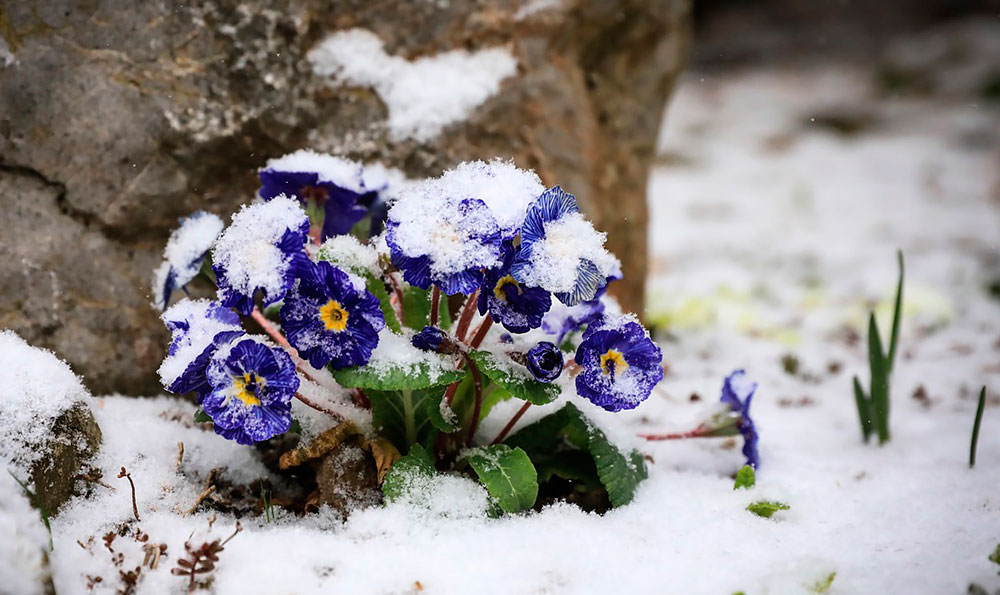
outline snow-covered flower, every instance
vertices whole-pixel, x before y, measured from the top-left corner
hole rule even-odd
[[[173,336],[166,356],[159,370],[162,384],[169,391],[176,394],[195,392],[199,401],[210,389],[206,375],[207,366],[213,354],[222,346],[243,335],[239,319],[232,311],[215,302],[185,299],[166,310],[161,317]]]
[[[309,228],[308,217],[296,201],[280,195],[269,202],[246,205],[234,216],[231,224],[218,239],[213,254],[213,269],[217,278],[219,299],[225,307],[235,307],[242,315],[249,315],[254,308],[254,296],[259,291],[263,292],[264,304],[268,305],[281,299],[294,282],[296,268],[308,260],[304,250]]]
[[[197,276],[208,252],[224,227],[224,223],[218,216],[202,211],[196,211],[188,217],[181,220],[179,227],[172,232],[164,251],[164,260],[155,271],[153,280],[154,304],[162,310],[166,309],[171,295],[178,288],[183,287]]]
[[[322,213],[321,234],[322,239],[350,232],[354,225],[366,216],[383,188],[368,186],[373,182],[365,177],[363,167],[355,162],[306,150],[302,150],[271,161],[259,173],[261,184],[259,195],[267,201],[281,195],[297,198],[306,208],[313,207]]]
[[[562,371],[564,360],[562,351],[553,343],[543,341],[536,344],[526,354],[527,367],[536,380],[543,382],[550,382],[558,378]]]
[[[634,408],[649,396],[653,388],[663,377],[662,354],[659,348],[650,338],[645,330],[631,315],[605,316],[590,324],[576,353],[575,360],[582,367],[582,371],[576,378],[576,388],[580,395],[608,411],[615,411]]]
[[[385,325],[384,316],[377,298],[365,289],[360,281],[356,286],[348,274],[325,261],[314,263],[308,262],[299,268],[299,279],[286,296],[280,311],[282,327],[289,341],[314,368],[321,368],[330,362],[335,369],[366,364],[379,341],[378,333]]]
[[[291,421],[291,400],[298,390],[300,382],[295,370],[295,365],[289,355],[281,349],[273,348],[254,338],[248,337],[218,350],[210,361],[207,374],[211,389],[202,402],[205,413],[212,418],[216,433],[241,444],[251,444],[265,440],[288,431]]]
[[[478,300],[478,309],[481,315],[488,311],[495,321],[512,333],[525,333],[541,325],[543,317],[551,306],[551,295],[543,289],[523,285],[510,275],[510,266],[514,256],[514,251],[511,247],[503,267],[486,271]]]
[[[744,439],[744,445],[742,451],[747,460],[746,464],[756,469],[760,461],[758,449],[759,436],[749,412],[751,402],[757,388],[758,384],[747,379],[744,370],[740,369],[731,373],[724,382],[720,401],[729,406],[731,411],[739,415],[738,428]]]
[[[516,280],[529,286],[540,287],[551,292],[562,302],[570,306],[593,299],[615,269],[621,269],[617,259],[604,249],[605,234],[597,231],[580,213],[574,196],[556,186],[544,192],[528,209],[522,228],[520,249],[511,267],[511,274]]]
[[[482,284],[483,270],[502,266],[504,253],[500,229],[489,208],[482,200],[469,198],[458,201],[439,200],[434,194],[433,180],[417,192],[401,197],[389,211],[386,227],[386,239],[394,265],[401,269],[406,282],[425,290],[433,283],[448,295],[460,293],[469,295]]]

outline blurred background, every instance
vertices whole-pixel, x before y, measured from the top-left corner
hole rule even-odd
[[[614,290],[626,309],[640,312],[668,339],[706,332],[724,338],[731,330],[793,346],[807,337],[854,339],[866,313],[893,285],[897,247],[914,263],[908,306],[916,334],[962,320],[958,350],[993,350],[1000,290],[1000,131],[1000,5],[994,0],[896,0],[892,2],[764,0],[509,0],[428,2],[349,0],[146,2],[122,10],[118,0],[0,0],[0,325],[65,357],[97,393],[157,394],[155,374],[167,339],[149,298],[151,273],[178,218],[200,208],[227,216],[257,191],[256,170],[269,159],[305,147],[401,169],[410,178],[432,176],[462,160],[505,156],[574,192],[622,260],[627,277]],[[377,85],[342,81],[315,66],[308,53],[330,35],[354,28],[378,37],[387,56],[413,63],[454,52],[502,48],[517,60],[517,71],[463,117],[428,138],[399,137],[388,124],[391,103]]]

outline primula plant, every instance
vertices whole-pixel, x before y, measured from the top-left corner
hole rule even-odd
[[[629,502],[646,471],[642,455],[617,448],[586,414],[585,401],[611,412],[633,409],[646,400],[663,375],[661,352],[634,315],[624,314],[604,294],[607,284],[621,277],[619,261],[604,248],[604,236],[580,213],[575,197],[559,187],[545,189],[535,174],[501,161],[464,163],[435,179],[390,183],[385,171],[304,150],[271,162],[261,172],[258,197],[235,214],[227,228],[217,216],[196,212],[171,237],[155,280],[155,298],[173,338],[159,374],[166,389],[177,394],[193,393],[200,407],[199,419],[210,420],[218,435],[250,446],[293,431],[293,399],[336,419],[335,434],[361,433],[377,461],[385,499],[401,498],[422,478],[441,473],[466,474],[482,482],[500,511],[512,513],[535,507],[541,485],[544,498],[568,497],[580,492],[603,494],[613,507]],[[170,305],[172,294],[199,275],[215,285],[216,300],[186,298]],[[484,436],[479,424],[500,402],[521,401],[501,430]],[[512,432],[529,407],[564,400],[562,408]],[[309,456],[301,448],[282,459],[293,462]]]

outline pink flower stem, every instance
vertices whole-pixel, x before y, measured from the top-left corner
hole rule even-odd
[[[480,346],[480,345],[486,336],[493,323],[493,318],[488,312],[485,318],[477,330],[473,338],[469,343],[469,346],[474,349]]]
[[[476,308],[475,307],[478,300],[479,291],[477,288],[467,299],[462,309],[456,330],[456,336],[460,341],[464,341],[467,332]]]
[[[708,427],[701,426],[690,431],[684,432],[657,434],[638,434],[638,437],[642,438],[648,441],[660,441],[697,438],[712,437]]]
[[[515,425],[530,407],[532,403],[526,401],[522,407],[518,410],[503,428],[493,440],[490,444],[493,445],[497,444],[503,441]]]

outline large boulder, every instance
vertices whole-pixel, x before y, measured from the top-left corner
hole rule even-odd
[[[624,262],[626,279],[616,291],[626,307],[640,312],[646,260],[646,178],[664,105],[687,47],[688,0],[453,0],[449,2],[221,0],[189,3],[94,1],[9,2],[0,9],[0,208],[5,213],[0,245],[0,324],[64,355],[95,391],[156,392],[155,369],[166,340],[150,301],[149,275],[177,218],[199,208],[226,215],[256,192],[255,170],[272,157],[304,147],[401,168],[410,177],[434,175],[464,159],[506,156],[576,194]],[[434,74],[416,85],[463,93],[442,119],[431,101],[408,132],[393,112],[412,97],[427,102],[420,89],[346,75],[316,49],[332,34],[351,30],[375,48],[359,58],[379,57],[401,67],[455,50],[494,52],[493,67],[439,79]]]

